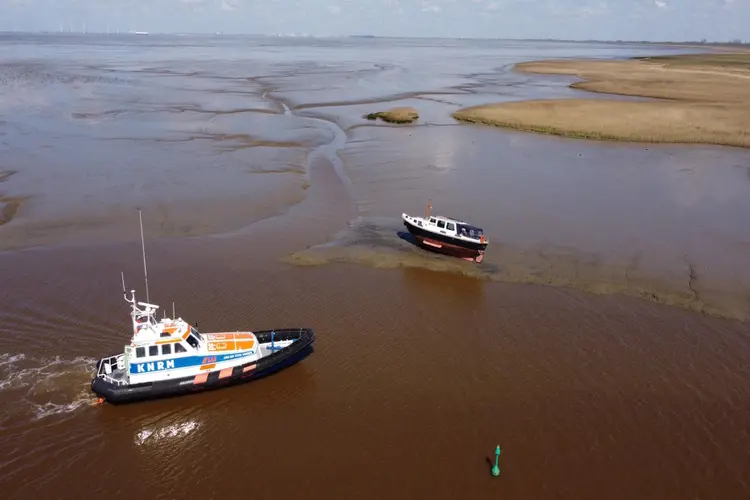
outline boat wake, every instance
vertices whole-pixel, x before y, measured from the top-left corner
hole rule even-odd
[[[480,266],[474,263],[428,251],[417,246],[416,240],[406,231],[401,220],[396,218],[376,217],[360,218],[350,222],[347,228],[337,234],[333,241],[297,252],[285,257],[284,261],[295,265],[306,266],[324,265],[334,263],[353,263],[378,268],[389,268],[408,267],[460,274],[469,277],[486,280],[501,280],[498,267],[486,262]]]
[[[5,401],[16,402],[12,404],[4,404],[0,414],[0,422],[5,424],[9,421],[29,418],[36,420],[60,414],[72,413],[82,407],[90,405],[95,400],[89,388],[91,377],[96,362],[95,358],[81,357],[66,359],[59,356],[35,358],[22,353],[17,354],[3,353],[0,357],[0,393]]]

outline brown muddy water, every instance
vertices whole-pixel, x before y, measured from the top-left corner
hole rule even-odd
[[[508,71],[513,62],[553,57],[623,57],[667,51],[635,46],[428,40],[287,39],[242,37],[5,36],[0,49],[0,199],[4,207],[0,240],[0,483],[5,498],[147,497],[366,498],[742,499],[750,497],[750,312],[749,154],[741,149],[584,142],[456,124],[448,115],[460,106],[501,100],[576,95],[567,78],[530,77]],[[318,335],[315,352],[296,365],[264,380],[208,393],[126,406],[94,405],[88,386],[96,358],[118,352],[129,339],[127,305],[122,299],[119,272],[143,295],[137,208],[143,208],[151,300],[208,330],[311,326]],[[401,212],[422,212],[430,198],[434,210],[484,226],[492,244],[481,266],[426,253],[399,237]],[[422,114],[416,125],[397,127],[362,120],[362,113],[411,104]],[[487,462],[498,443],[502,448],[500,478],[491,478]]]

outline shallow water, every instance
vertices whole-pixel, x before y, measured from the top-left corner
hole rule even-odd
[[[748,312],[747,220],[750,183],[747,152],[737,149],[594,143],[455,124],[448,115],[461,106],[497,100],[582,95],[565,87],[572,79],[532,77],[508,71],[514,61],[554,57],[622,57],[655,52],[654,47],[508,42],[412,40],[301,40],[242,37],[4,36],[0,56],[0,173],[0,197],[24,199],[17,215],[0,229],[0,262],[0,480],[8,498],[98,496],[314,497],[621,498],[745,498],[750,492],[745,472],[750,461],[750,357],[747,323],[699,314],[690,308],[742,319]],[[310,326],[317,330],[316,350],[300,363],[260,382],[204,394],[122,407],[96,406],[88,387],[94,360],[122,349],[128,326],[119,273],[143,296],[141,251],[136,208],[143,208],[151,300],[210,331]],[[434,211],[466,219],[484,227],[492,243],[482,266],[438,256],[414,247],[403,233],[400,212],[421,213],[430,198]],[[422,115],[416,126],[399,127],[365,121],[361,114],[401,104],[416,106]],[[486,461],[500,443],[502,477],[491,479]]]

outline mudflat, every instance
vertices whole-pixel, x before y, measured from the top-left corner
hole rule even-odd
[[[594,92],[655,99],[642,101],[614,99],[567,99],[531,100],[475,106],[461,109],[452,115],[456,120],[579,138],[665,143],[698,143],[750,147],[750,53],[711,53],[661,56],[622,60],[548,60],[518,63],[514,70],[525,73],[575,76],[585,80],[571,84],[572,88]]]
[[[513,100],[578,97],[565,77],[548,86],[510,69],[515,62],[556,57],[628,57],[664,54],[665,47],[465,40],[333,39],[225,36],[18,34],[0,34],[0,173],[0,198],[23,200],[10,221],[0,227],[0,445],[0,491],[9,499],[109,496],[133,497],[387,498],[618,499],[750,498],[745,468],[750,446],[746,413],[750,403],[750,261],[747,221],[750,216],[750,174],[746,149],[712,146],[583,141],[461,124],[449,116],[457,109],[505,98]],[[130,328],[120,276],[145,299],[138,208],[143,217],[151,301],[209,332],[311,325],[319,336],[312,355],[268,378],[233,388],[127,406],[96,405],[89,384],[99,358],[123,351]],[[430,198],[434,213],[455,216],[482,226],[492,243],[481,266],[427,252],[404,239],[401,212],[422,213]],[[362,115],[398,107],[418,110],[419,120],[401,127]],[[492,478],[488,464],[499,444],[501,477]],[[222,450],[207,460],[206,450]]]

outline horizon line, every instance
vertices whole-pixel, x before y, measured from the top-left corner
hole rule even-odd
[[[702,39],[698,40],[646,40],[624,39],[579,39],[557,38],[552,37],[544,38],[533,37],[529,38],[484,37],[468,36],[430,36],[410,35],[396,36],[390,35],[352,34],[327,35],[302,33],[226,33],[221,31],[177,32],[157,32],[130,30],[117,32],[93,31],[59,31],[47,30],[27,31],[0,29],[0,34],[31,35],[49,34],[64,35],[107,35],[112,36],[142,34],[162,36],[198,36],[249,37],[290,38],[353,38],[376,39],[422,39],[445,40],[476,40],[554,42],[581,43],[621,43],[681,45],[724,45],[739,46],[750,45],[750,40],[735,39],[723,41]]]

